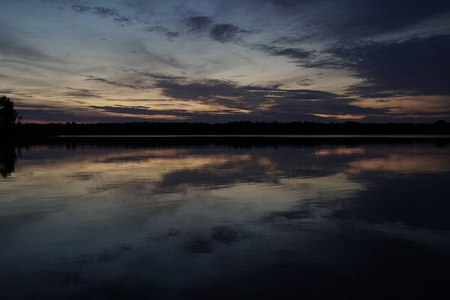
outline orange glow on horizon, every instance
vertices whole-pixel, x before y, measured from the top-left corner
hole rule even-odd
[[[315,152],[314,155],[319,156],[339,155],[345,155],[360,154],[364,154],[365,152],[366,151],[362,148],[339,148],[337,149],[326,149],[320,150]]]
[[[321,114],[311,113],[311,115],[320,117],[325,118],[335,118],[340,120],[344,120],[348,119],[353,120],[359,120],[364,118],[366,116],[362,115],[348,115],[350,114],[342,115],[322,114]]]

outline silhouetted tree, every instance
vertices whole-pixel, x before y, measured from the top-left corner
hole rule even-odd
[[[18,114],[16,110],[14,108],[14,104],[10,99],[3,95],[0,99],[0,125],[10,125],[15,124],[18,118]]]

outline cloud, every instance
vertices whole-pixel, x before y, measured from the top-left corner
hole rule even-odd
[[[125,25],[129,25],[134,23],[134,22],[131,18],[124,16],[120,15],[118,15],[114,17],[113,21],[120,24]]]
[[[114,9],[100,6],[90,7],[77,4],[79,5],[73,5],[71,8],[78,13],[92,13],[103,18],[112,18],[113,22],[115,22],[124,25],[130,25],[134,23],[133,19],[130,18],[121,14],[117,11]]]
[[[300,89],[283,89],[276,86],[243,86],[231,81],[210,79],[193,81],[178,77],[169,79],[166,75],[165,79],[155,78],[155,87],[161,89],[162,94],[168,97],[180,100],[193,101],[209,104],[218,105],[232,109],[246,110],[249,119],[268,120],[298,120],[302,117],[312,118],[311,116],[328,115],[332,116],[347,115],[356,115],[360,116],[381,115],[387,113],[389,109],[379,108],[365,108],[358,106],[356,100],[333,93],[316,90]]]
[[[442,16],[450,12],[448,1],[433,0],[429,2],[373,0],[362,1],[350,0],[280,0],[212,1],[202,0],[193,2],[129,0],[109,3],[86,0],[57,0],[71,9],[71,17],[78,19],[107,22],[99,33],[109,42],[102,42],[97,47],[109,47],[104,49],[84,45],[89,39],[79,39],[80,48],[63,45],[55,47],[50,43],[58,39],[60,32],[48,31],[51,41],[40,35],[24,35],[33,32],[26,23],[17,22],[18,34],[15,43],[17,50],[5,50],[5,43],[0,43],[0,52],[9,51],[10,55],[28,55],[29,59],[19,59],[23,65],[16,67],[11,74],[23,74],[25,68],[31,68],[33,54],[26,49],[28,41],[40,49],[51,47],[50,53],[65,60],[62,64],[47,64],[45,69],[59,67],[66,73],[89,69],[94,76],[87,78],[89,90],[62,90],[66,97],[96,97],[95,91],[102,89],[132,89],[133,94],[154,90],[179,105],[181,99],[189,107],[217,107],[218,112],[239,118],[246,116],[250,119],[289,119],[326,116],[378,116],[388,118],[402,112],[391,98],[401,95],[411,108],[410,100],[421,96],[450,95],[450,88],[445,81],[449,67],[449,35],[433,33],[433,29],[450,24]],[[77,54],[84,55],[100,51],[106,55],[90,66],[68,66],[79,60]],[[364,109],[355,98],[360,96],[374,99],[363,99],[365,105],[385,106],[390,109]],[[81,37],[88,33],[85,26],[74,26],[71,36]],[[139,68],[141,74],[128,72],[102,75],[107,66],[111,72],[122,72],[126,68]],[[146,77],[141,73],[149,70],[186,77],[155,74]],[[53,80],[50,73],[45,81],[51,86],[63,81]],[[192,112],[187,118],[206,118],[205,114]],[[113,22],[131,26],[116,31],[117,27]],[[324,87],[324,91],[315,90],[311,84]],[[351,96],[345,97],[334,91],[344,91]],[[175,115],[188,112],[166,111]],[[391,102],[374,102],[380,98]],[[175,40],[170,46],[165,39]],[[287,85],[272,85],[273,81]],[[426,97],[422,97],[422,104],[428,101]],[[101,95],[110,98],[105,90]],[[141,107],[138,113],[147,113]],[[407,113],[415,113],[412,107]],[[343,78],[352,75],[356,78]],[[83,99],[65,99],[69,101]],[[413,108],[423,107],[418,104]]]
[[[292,99],[312,100],[331,97],[337,97],[337,95],[332,93],[315,90],[307,90],[303,89],[299,90],[281,89],[276,86],[268,86],[268,87],[253,85],[239,85],[238,83],[228,80],[208,79],[195,81],[180,77],[173,77],[167,76],[163,79],[155,78],[155,87],[160,88],[165,96],[178,99],[205,100],[211,99],[216,97],[221,98],[237,98],[242,97],[246,98],[250,97],[264,101],[265,99],[294,98]]]
[[[274,56],[283,56],[287,57],[296,61],[310,60],[315,56],[313,51],[308,51],[301,48],[284,48],[275,46],[265,45],[258,45],[254,47],[253,48],[253,49],[262,51]]]
[[[109,8],[101,7],[94,7],[92,10],[94,14],[95,14],[102,17],[112,17],[118,15],[117,11],[113,9]]]
[[[131,122],[148,121],[148,119],[136,116],[132,117],[128,116],[120,117],[122,116],[112,116],[101,110],[95,110],[89,107],[81,108],[60,108],[44,105],[24,104],[17,107],[19,113],[22,117],[24,122],[34,122],[38,121],[49,122],[66,122],[70,121],[83,122]]]
[[[269,113],[279,118],[293,120],[298,119],[298,116],[313,115],[321,117],[339,119],[339,118],[346,119],[351,119],[354,117],[361,118],[369,118],[373,116],[382,116],[389,112],[389,109],[383,108],[366,108],[358,106],[354,99],[337,98],[322,99],[315,101],[304,101],[293,99],[278,102],[267,111],[262,112],[265,114]]]
[[[432,0],[428,1],[412,0],[399,0],[395,1],[385,0],[370,0],[361,5],[359,1],[347,1],[347,6],[350,12],[346,17],[345,21],[342,22],[342,26],[355,33],[361,36],[377,33],[396,30],[415,24],[432,17],[441,15],[446,12],[450,12],[450,2],[443,0]]]
[[[64,93],[63,95],[66,96],[78,98],[102,98],[98,94],[87,89],[79,89],[69,88],[70,87],[66,88],[70,91]]]
[[[249,116],[247,114],[230,109],[226,109],[209,111],[190,111],[182,109],[162,109],[164,110],[153,109],[143,106],[126,106],[122,105],[108,106],[93,105],[88,107],[97,110],[102,113],[111,113],[128,115],[125,117],[118,117],[120,119],[128,118],[128,122],[141,120],[146,121],[152,120],[153,121],[176,121],[203,122],[227,122],[239,120],[248,120]],[[118,116],[110,117],[112,120]],[[133,117],[129,117],[129,115],[134,115]]]
[[[409,27],[450,13],[450,2],[445,0],[432,0],[428,1],[414,0],[368,0],[364,1],[352,0],[335,1],[331,0],[319,0],[315,1],[305,0],[301,1],[291,0],[258,0],[255,5],[263,3],[269,3],[276,8],[271,18],[275,21],[303,16],[298,22],[297,33],[302,41],[305,30],[312,31],[316,34],[312,35],[308,34],[308,38],[316,40],[338,39],[359,38],[403,30]],[[292,43],[299,39],[291,36]]]
[[[197,33],[208,32],[209,36],[212,40],[217,41],[223,43],[229,42],[237,40],[239,33],[249,33],[250,31],[242,29],[230,23],[224,24],[214,24],[211,18],[204,16],[192,16],[182,20],[182,24],[187,28],[188,33],[196,32]]]
[[[26,107],[22,107],[18,109],[19,112],[22,117],[24,122],[37,121],[44,121],[48,122],[57,121],[61,122],[66,121],[70,121],[74,120],[74,114],[71,113],[62,108],[61,109],[48,107],[46,106],[36,105],[34,108],[33,105],[27,105]]]
[[[103,78],[97,77],[92,77],[92,76],[84,80],[87,81],[92,81],[94,82],[106,84],[119,87],[124,87],[132,89],[144,89],[151,88],[151,86],[147,86],[145,85],[143,86],[139,84],[132,84],[122,83],[114,81],[111,81]]]
[[[154,110],[144,106],[130,106],[117,105],[113,106],[88,106],[91,108],[97,109],[105,112],[109,112],[123,114],[146,115],[146,116],[165,115],[184,117],[188,116],[192,116],[192,113],[186,111],[181,109],[167,110]]]
[[[10,56],[22,59],[33,60],[39,60],[48,59],[47,55],[44,54],[39,50],[33,47],[27,45],[18,39],[14,35],[9,34],[7,30],[2,30],[0,33],[0,55]],[[0,25],[6,29],[6,26],[4,26],[1,23]]]
[[[218,24],[213,26],[213,27],[210,31],[210,37],[214,40],[222,43],[229,42],[235,39],[240,31],[239,27],[235,26],[232,24]]]
[[[0,89],[0,93],[2,96],[5,95],[14,93],[14,90],[10,89]]]
[[[287,49],[276,50],[272,52],[273,55],[282,56],[286,56],[290,58],[296,59],[300,59],[307,58],[311,56],[311,52],[306,51],[302,49],[289,48],[285,48]]]
[[[207,79],[195,81],[186,78],[157,74],[153,76],[146,74],[152,81],[152,88],[160,89],[161,93],[169,98],[189,102],[211,105],[216,108],[208,110],[195,110],[192,105],[188,104],[189,110],[183,108],[169,109],[138,105],[94,105],[72,108],[61,108],[42,106],[19,105],[21,113],[26,120],[44,120],[62,122],[68,121],[87,122],[97,121],[112,122],[148,121],[181,120],[196,122],[224,122],[240,120],[267,121],[281,120],[286,121],[329,121],[337,118],[350,119],[354,116],[378,116],[387,114],[388,109],[359,107],[357,102],[351,98],[328,92],[304,89],[283,89],[276,85],[268,86],[248,85],[244,86],[232,81]],[[79,98],[92,97],[99,97],[93,90],[68,88],[67,96]],[[87,78],[89,80],[121,87],[125,86],[129,88],[144,88],[144,86],[131,86],[102,78]]]
[[[450,70],[450,35],[439,35],[426,38],[412,38],[404,41],[384,42],[372,42],[333,48],[328,51],[341,62],[339,64],[355,71],[355,77],[362,79],[362,83],[350,87],[350,91],[356,94],[367,97],[379,97],[385,92],[385,96],[424,95],[450,95],[450,86],[448,82],[448,70]]]
[[[187,27],[189,31],[196,32],[200,32],[205,30],[211,27],[213,23],[211,19],[209,17],[203,16],[193,16],[183,20],[183,24]]]
[[[218,96],[223,97],[231,97],[242,96],[243,90],[239,89],[236,83],[230,81],[210,79],[199,81],[186,81],[184,78],[180,80],[181,79],[170,78],[172,79],[156,79],[156,87],[161,89],[164,95],[176,99],[182,99],[201,100]]]
[[[73,4],[72,9],[75,11],[79,13],[89,12],[93,10],[91,9],[93,8],[85,6],[81,5],[74,5]]]
[[[171,31],[168,29],[164,27],[160,26],[149,26],[142,29],[142,30],[146,32],[155,32],[160,33],[164,35],[170,40],[171,40],[174,38],[175,38],[179,37],[180,33],[179,32]]]
[[[99,6],[91,7],[77,4],[70,7],[75,11],[79,13],[91,13],[100,17],[104,18],[108,18],[112,20],[112,21],[121,25],[125,25],[140,24],[148,25],[149,23],[148,21],[137,17],[128,17],[123,14],[112,8]],[[160,33],[164,35],[169,39],[175,38],[179,36],[179,32],[172,31],[162,26],[147,26],[147,27],[140,29],[147,32],[156,32]]]

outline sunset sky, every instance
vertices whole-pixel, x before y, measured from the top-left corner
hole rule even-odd
[[[4,95],[13,100],[24,122],[72,122],[188,121],[223,122],[244,120],[261,121],[309,121],[328,122],[356,120],[362,122],[432,122],[442,119],[450,122],[450,0],[442,0],[219,0],[0,0],[0,96]]]

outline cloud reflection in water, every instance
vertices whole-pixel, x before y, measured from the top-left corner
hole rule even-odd
[[[0,180],[2,195],[0,202],[0,237],[6,247],[0,253],[1,270],[0,278],[12,296],[105,298],[109,295],[174,297],[179,298],[201,298],[219,292],[226,298],[238,295],[274,297],[282,289],[288,294],[302,295],[306,291],[315,297],[337,294],[349,298],[358,298],[370,288],[375,289],[375,295],[400,294],[411,281],[415,284],[406,294],[414,295],[443,280],[445,271],[450,264],[449,229],[446,217],[450,204],[446,199],[450,157],[448,149],[431,146],[375,145],[355,147],[311,145],[307,147],[267,147],[233,148],[222,147],[132,148],[127,147],[31,148],[24,152],[10,178]],[[431,275],[421,274],[426,268],[435,268]],[[414,261],[417,268],[415,272],[408,264]],[[449,291],[437,285],[436,290]]]

